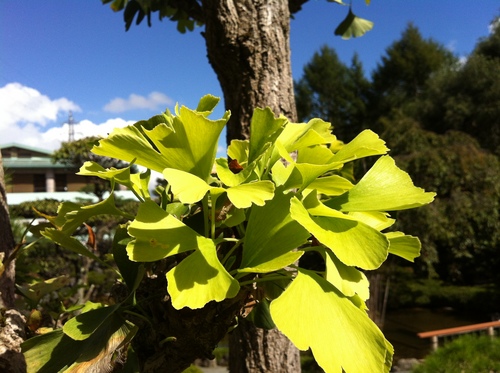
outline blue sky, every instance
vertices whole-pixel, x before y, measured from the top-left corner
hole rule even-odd
[[[153,28],[148,28],[145,23],[125,33],[122,13],[114,13],[98,0],[79,1],[75,0],[0,0],[0,144],[14,142],[47,149],[54,149],[67,139],[67,128],[64,124],[71,109],[78,124],[75,130],[77,137],[107,133],[115,126],[122,126],[158,113],[178,102],[194,108],[200,97],[207,93],[221,96],[221,90],[216,77],[207,60],[204,40],[200,34],[203,28],[184,34],[178,33],[174,24],[166,20],[160,22],[153,16]],[[347,8],[322,0],[309,0],[291,22],[292,69],[295,80],[302,76],[302,68],[322,45],[333,47],[344,62],[348,63],[356,51],[359,55],[368,77],[390,44],[399,38],[408,22],[413,22],[425,37],[431,37],[453,51],[457,56],[464,57],[471,52],[479,38],[488,36],[488,25],[500,12],[500,2],[496,0],[372,0],[369,7],[361,0],[353,0],[353,10],[358,16],[372,20],[375,24],[374,29],[361,38],[346,41],[332,34],[336,26],[346,15]],[[217,115],[223,112],[221,102]]]

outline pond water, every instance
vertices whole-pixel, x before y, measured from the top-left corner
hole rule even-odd
[[[393,345],[395,349],[395,357],[394,362],[401,358],[424,358],[431,350],[431,342],[430,338],[422,339],[417,336],[417,333],[467,325],[478,323],[491,321],[492,320],[471,316],[463,316],[451,309],[434,309],[412,308],[393,311],[387,313],[383,331],[386,337]],[[444,339],[440,338],[440,345]]]

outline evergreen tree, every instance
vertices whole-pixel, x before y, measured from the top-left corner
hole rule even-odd
[[[298,115],[300,120],[307,120],[314,117],[320,117],[331,122],[334,128],[334,134],[341,140],[346,142],[351,140],[363,127],[369,83],[364,75],[362,64],[357,55],[353,57],[351,66],[348,67],[340,61],[335,51],[327,46],[323,46],[319,52],[315,53],[311,60],[304,68],[304,75],[295,85]]]
[[[496,27],[489,37],[480,41],[474,51],[462,66],[439,74],[429,82],[429,87],[421,102],[420,119],[427,129],[442,133],[452,129],[462,131],[478,139],[482,147],[500,156],[500,86],[496,83],[500,81],[500,51],[500,28]]]
[[[398,41],[394,42],[386,51],[386,55],[382,59],[373,73],[372,78],[373,89],[372,93],[371,110],[376,116],[384,115],[394,108],[409,104],[420,96],[425,89],[428,79],[439,71],[455,62],[455,57],[445,47],[431,39],[424,39],[416,26],[409,24]]]

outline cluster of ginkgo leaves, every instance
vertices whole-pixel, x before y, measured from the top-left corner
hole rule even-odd
[[[166,273],[168,291],[174,308],[198,309],[213,301],[218,302],[237,296],[240,291],[259,288],[259,304],[248,317],[254,320],[267,320],[263,326],[279,328],[300,350],[311,349],[319,365],[327,372],[389,372],[394,349],[367,315],[365,302],[369,296],[369,283],[363,271],[377,269],[391,253],[411,261],[420,253],[419,239],[400,232],[383,232],[395,222],[387,212],[412,208],[430,203],[435,196],[415,186],[407,173],[397,167],[384,142],[373,131],[365,130],[346,145],[336,139],[329,123],[316,119],[303,123],[293,123],[281,116],[277,118],[269,108],[255,110],[251,121],[250,140],[233,140],[227,150],[227,158],[216,158],[219,137],[230,116],[229,111],[219,120],[209,118],[219,99],[208,95],[201,99],[196,111],[183,106],[124,128],[117,128],[92,149],[95,154],[114,158],[140,166],[142,173],[131,173],[130,168],[106,169],[96,163],[86,161],[78,174],[99,177],[128,187],[141,203],[137,216],[130,216],[115,207],[113,193],[103,202],[84,207],[71,203],[63,203],[55,217],[47,217],[52,226],[41,232],[44,236],[62,246],[100,261],[72,234],[87,219],[100,214],[114,214],[128,218],[129,222],[117,230],[113,252],[118,273],[130,289],[130,296],[121,303],[109,305],[88,302],[79,315],[69,320],[62,328],[28,340],[22,348],[31,371],[71,369],[86,362],[86,356],[95,356],[96,349],[112,351],[130,341],[138,329],[122,313],[134,300],[134,293],[145,275],[144,264],[176,256],[183,259]],[[352,176],[352,162],[365,157],[378,157],[369,171],[356,183]],[[319,252],[325,270],[318,271],[300,267],[300,257],[309,251]],[[149,191],[151,171],[162,174],[166,182],[158,200]]]

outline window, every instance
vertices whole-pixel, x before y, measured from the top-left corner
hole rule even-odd
[[[55,177],[56,192],[65,192],[68,190],[67,185],[67,179],[66,174],[56,174]]]
[[[34,192],[46,192],[46,178],[45,174],[34,174],[33,176],[33,180]]]

